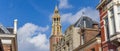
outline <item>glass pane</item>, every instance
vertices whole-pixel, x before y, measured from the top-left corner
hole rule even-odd
[[[119,13],[118,16],[118,21],[120,21],[120,15]],[[119,23],[119,30],[120,28],[120,22]]]
[[[105,17],[105,28],[107,39],[109,39],[109,26],[108,17]]]
[[[120,6],[118,6],[118,12],[120,12]]]
[[[114,31],[110,34],[114,34],[115,32],[115,22],[114,17],[111,17],[111,23],[112,31]]]

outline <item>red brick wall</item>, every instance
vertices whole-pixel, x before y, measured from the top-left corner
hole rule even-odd
[[[55,44],[55,37],[51,37],[50,42],[50,51],[53,51],[54,49],[53,44]]]
[[[100,6],[99,10],[100,16],[100,22],[101,26],[100,24],[101,30],[101,36],[102,46],[102,50],[104,51],[108,51],[110,49],[114,49],[112,50],[116,51],[116,46],[112,45],[110,42],[106,41],[105,42],[105,38],[108,36],[105,36],[105,30],[103,24],[104,26],[103,17],[107,14],[107,10],[103,11],[102,10],[103,8],[101,7],[106,7],[106,4],[104,3]]]
[[[96,44],[92,46],[90,46],[90,47],[85,49],[84,51],[92,51],[93,47],[95,50],[96,51],[101,51],[99,49],[101,46],[101,44]]]
[[[109,51],[107,50],[113,49],[113,51],[117,51],[116,50],[117,47],[109,42],[104,42],[106,43],[102,43],[103,51]]]
[[[4,51],[12,51],[12,49],[11,45],[3,45],[3,47]]]
[[[85,39],[84,37],[85,43],[89,41],[94,38],[98,33],[99,35],[99,31],[95,30],[86,30],[85,33],[85,37],[84,35]]]
[[[54,51],[54,47],[56,47],[54,45],[60,40],[61,36],[59,36],[53,35],[50,39],[50,51]]]
[[[101,39],[103,43],[105,40],[105,33],[104,35],[105,31],[104,26],[103,28],[102,26],[104,25],[103,18],[107,13],[107,10],[103,11],[102,9],[104,8],[99,8],[100,21],[100,28],[101,26],[102,28],[101,29]],[[103,4],[102,7],[106,7],[107,6]]]

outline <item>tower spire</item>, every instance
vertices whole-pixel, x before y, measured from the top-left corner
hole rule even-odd
[[[52,26],[53,26],[52,31],[52,35],[61,35],[61,27],[60,18],[60,14],[58,12],[58,8],[56,4],[53,17],[53,21]]]
[[[56,4],[54,11],[53,19],[54,18],[60,18],[59,9],[58,11],[58,6]]]
[[[58,12],[58,6],[56,4],[55,8],[54,13],[58,14],[59,10]]]
[[[50,51],[55,51],[55,47],[57,46],[55,46],[59,41],[62,37],[61,25],[60,20],[60,13],[59,15],[57,4],[55,7],[54,13],[52,19],[52,30],[50,40]]]
[[[55,9],[55,11],[58,11],[58,6],[56,4]]]

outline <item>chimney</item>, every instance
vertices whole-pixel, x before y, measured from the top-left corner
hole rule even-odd
[[[84,19],[84,28],[86,28],[86,21]]]
[[[94,29],[99,29],[99,27],[97,23],[94,23],[93,26]]]
[[[15,19],[14,22],[14,34],[17,34],[17,19]]]

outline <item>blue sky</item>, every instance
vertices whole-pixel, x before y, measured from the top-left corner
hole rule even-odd
[[[46,48],[46,46],[49,46],[49,37],[51,33],[51,26],[52,22],[51,18],[54,11],[55,4],[56,5],[58,5],[60,14],[61,16],[62,31],[64,32],[67,27],[71,24],[75,24],[73,23],[79,18],[80,18],[82,12],[84,11],[86,16],[87,15],[95,20],[99,20],[99,14],[95,7],[96,7],[99,2],[99,0],[0,0],[0,23],[1,23],[6,27],[13,27],[13,21],[14,19],[18,19],[18,33],[19,51],[28,51],[31,47],[32,49],[31,51],[37,50],[35,51],[40,51],[44,50],[45,51],[49,51],[49,48]],[[40,42],[36,43],[36,39],[40,40]],[[41,39],[45,39],[45,41],[43,40],[45,42],[41,42]],[[25,48],[22,48],[22,45],[26,45]],[[25,37],[26,40],[23,42],[22,42]],[[21,36],[23,36],[23,38],[19,38]],[[23,32],[25,31],[29,31],[27,32]],[[43,38],[40,37],[42,36]],[[40,45],[43,44],[45,45]],[[24,31],[22,31],[23,29]],[[28,28],[29,27],[31,28]],[[26,35],[27,34],[29,35]],[[41,38],[38,38],[39,37]],[[40,48],[37,48],[38,47]]]

